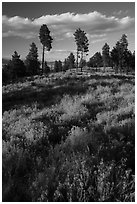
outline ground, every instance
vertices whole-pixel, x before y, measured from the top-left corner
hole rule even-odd
[[[2,101],[3,122],[2,120],[3,132],[3,201],[77,201],[134,201],[134,183],[135,163],[134,159],[135,155],[134,151],[135,129],[135,103],[134,99],[135,93],[135,77],[131,75],[95,72],[94,73],[86,72],[80,73],[68,71],[64,73],[52,73],[47,76],[37,76],[25,78],[16,83],[3,86]]]

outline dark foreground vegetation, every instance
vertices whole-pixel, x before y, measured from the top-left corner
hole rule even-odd
[[[93,73],[78,73],[67,70],[65,73],[50,73],[49,77],[41,76],[32,76],[24,78],[18,82],[3,86],[3,95],[2,99],[3,111],[3,172],[3,183],[2,185],[3,201],[11,202],[34,201],[72,201],[89,202],[110,201],[127,202],[135,200],[135,186],[134,182],[135,168],[135,122],[134,99],[135,90],[134,83],[134,75],[95,72]]]

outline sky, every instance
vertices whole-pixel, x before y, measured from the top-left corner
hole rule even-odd
[[[38,48],[39,56],[40,61],[42,57],[42,46],[39,40],[39,30],[42,24],[46,24],[51,32],[50,34],[53,39],[52,47],[51,51],[45,53],[45,59],[48,61],[60,60],[64,61],[64,60],[71,52],[76,53],[76,47],[75,40],[73,35],[76,29],[80,28],[86,32],[87,37],[89,41],[89,48],[88,59],[92,56],[97,52],[102,52],[102,48],[105,43],[109,44],[111,50],[118,40],[121,38],[122,34],[126,34],[129,44],[128,49],[133,52],[135,49],[135,2],[36,2],[2,2],[2,58],[11,58],[11,57],[15,50],[20,54],[22,59],[25,59],[29,51],[31,42],[34,42]]]

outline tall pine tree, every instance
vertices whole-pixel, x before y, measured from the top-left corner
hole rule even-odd
[[[32,75],[36,75],[40,73],[40,62],[38,60],[38,48],[37,48],[35,43],[33,41],[32,44],[30,46],[30,50],[26,58],[25,62],[27,75],[32,76]]]
[[[73,69],[75,66],[75,57],[73,53],[69,53],[71,54],[69,55],[67,60],[68,62],[69,69]]]
[[[47,51],[50,51],[52,47],[51,45],[53,40],[54,39],[50,36],[50,32],[46,24],[43,24],[40,29],[39,34],[39,38],[41,43],[43,47],[42,60],[42,73],[44,69],[44,59],[45,47]]]
[[[119,70],[121,74],[122,71],[128,72],[129,63],[130,59],[129,61],[130,55],[130,51],[129,53],[127,46],[128,48],[128,42],[127,37],[124,33],[119,41],[117,41],[117,42],[115,46],[115,48],[114,46],[111,52],[111,56],[112,60],[115,65],[115,69],[117,73]]]
[[[89,52],[88,47],[89,45],[87,35],[86,37],[86,33],[79,28],[79,29],[76,30],[74,34],[75,40],[77,47],[77,61],[76,59],[77,69],[78,67],[78,60],[79,56],[81,58],[80,61],[82,61],[84,56],[84,52],[87,56],[88,50]],[[81,70],[82,72],[82,68],[81,66]]]
[[[109,54],[110,47],[109,46],[106,42],[102,49],[102,56],[103,60],[104,72],[106,67],[106,66],[110,65],[109,64],[110,57]]]

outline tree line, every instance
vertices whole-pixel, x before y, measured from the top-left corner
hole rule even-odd
[[[135,70],[135,51],[132,53],[128,48],[128,43],[127,36],[124,34],[123,34],[120,40],[116,42],[116,45],[112,48],[111,52],[109,46],[106,42],[105,44],[102,48],[102,56],[100,52],[96,52],[89,60],[86,64],[90,67],[104,67],[104,72],[106,67],[112,67],[116,73],[120,72],[121,73],[123,72],[127,74],[131,71],[134,72]]]
[[[63,62],[59,60],[54,62],[54,66],[52,69],[54,72],[65,71],[69,69],[77,68],[75,69],[81,68],[81,72],[84,66],[89,66],[87,67],[93,68],[104,67],[104,72],[107,67],[112,67],[116,73],[121,72],[119,73],[125,72],[127,75],[129,71],[134,71],[135,67],[135,51],[132,53],[128,48],[128,42],[127,37],[124,33],[120,40],[116,42],[116,44],[111,51],[109,46],[106,42],[102,48],[102,53],[96,52],[86,63],[86,57],[89,51],[89,41],[86,35],[86,32],[78,28],[73,35],[75,39],[76,45],[76,59],[72,52]],[[11,59],[7,64],[3,66],[2,73],[2,79],[3,83],[10,81],[16,80],[18,78],[26,76],[30,76],[50,73],[51,69],[47,64],[48,63],[44,60],[45,50],[49,52],[52,48],[53,39],[50,34],[50,30],[48,28],[46,24],[43,24],[40,29],[39,34],[39,38],[42,45],[42,65],[38,59],[38,48],[34,42],[30,45],[30,49],[28,54],[26,57],[25,61],[22,61],[19,54],[15,51]]]

